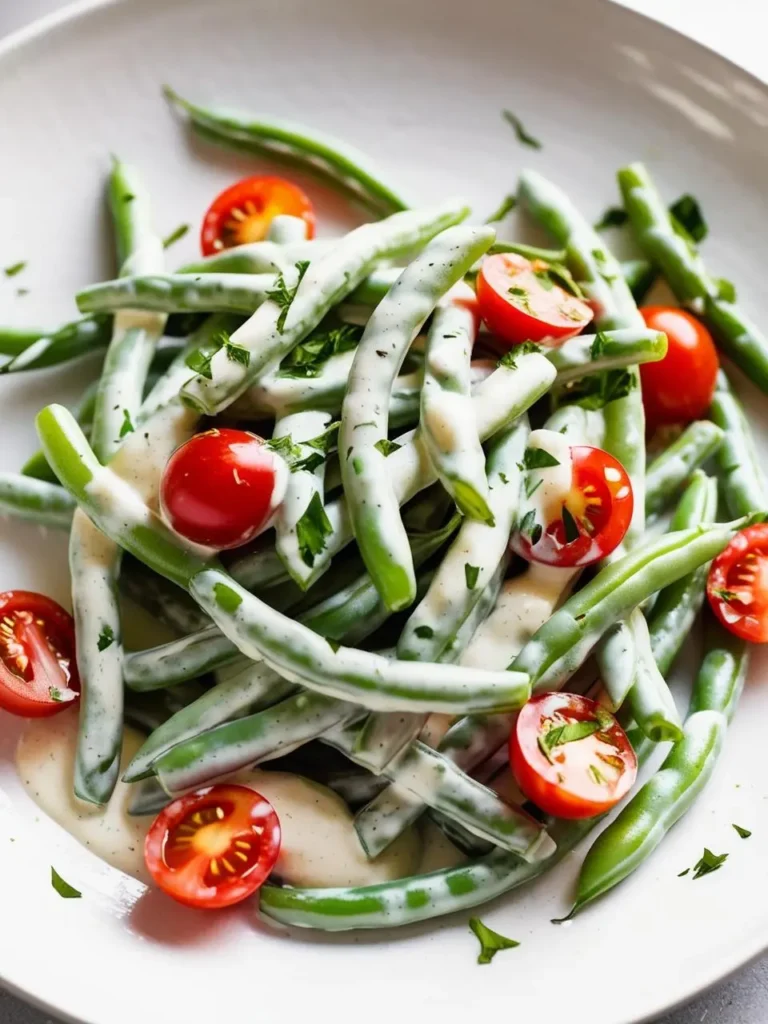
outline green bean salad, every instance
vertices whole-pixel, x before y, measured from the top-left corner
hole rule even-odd
[[[46,596],[16,589],[0,595],[0,708],[30,720],[18,748],[23,773],[90,809],[63,822],[98,852],[100,821],[127,840],[110,859],[188,906],[214,909],[245,901],[269,923],[330,931],[395,927],[474,908],[539,876],[593,832],[572,900],[574,914],[622,881],[644,862],[699,795],[716,768],[748,669],[750,644],[768,642],[766,489],[749,426],[728,376],[732,363],[768,392],[768,337],[740,311],[734,285],[709,273],[698,250],[707,226],[691,195],[667,206],[640,163],[618,170],[620,201],[595,227],[560,187],[534,171],[522,171],[514,194],[484,223],[459,197],[420,207],[407,201],[360,154],[297,124],[194,104],[166,88],[168,102],[190,129],[209,141],[314,173],[368,213],[367,221],[341,238],[317,237],[312,198],[288,177],[259,174],[225,188],[202,217],[200,259],[172,270],[166,249],[188,229],[160,238],[140,174],[114,157],[107,187],[119,276],[84,288],[76,297],[80,317],[51,332],[0,327],[0,373],[13,375],[98,357],[101,372],[74,410],[49,403],[36,418],[41,447],[17,473],[0,473],[0,512],[68,533],[73,615]],[[705,652],[684,714],[666,681],[698,617],[705,616]],[[166,642],[132,651],[122,642],[126,602],[137,604],[168,629]],[[505,239],[502,224],[512,208],[549,236],[551,249]],[[483,963],[517,943],[470,919]],[[620,263],[606,244],[605,226],[620,227],[637,256]],[[657,280],[664,281],[680,305],[641,305]],[[660,743],[668,751],[658,770],[639,785],[638,771]],[[619,814],[600,832],[602,818],[623,800]]]

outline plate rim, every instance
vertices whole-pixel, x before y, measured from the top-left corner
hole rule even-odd
[[[34,44],[46,36],[96,12],[110,8],[129,7],[134,0],[70,0],[60,8],[40,16],[0,38],[0,77],[4,70],[4,61],[26,46]],[[707,56],[749,80],[768,98],[768,63],[764,76],[742,65],[737,60],[725,55],[709,44],[694,38],[675,26],[665,23],[656,14],[639,11],[625,5],[624,0],[581,0],[592,5],[593,9],[606,8],[617,9],[625,19],[649,23],[664,36],[673,37],[676,46],[688,47],[695,51],[703,51]],[[768,951],[768,919],[766,919],[764,934],[753,942],[750,952],[744,955],[743,950],[724,960],[724,964],[705,982],[695,982],[693,988],[672,1002],[664,1001],[643,1015],[624,1020],[624,1024],[646,1024],[689,1004],[748,967]],[[8,978],[0,964],[0,986],[11,995],[67,1024],[92,1024],[81,1017],[76,1017],[29,989]],[[552,4],[567,3],[569,0],[549,0]],[[432,3],[436,0],[421,0],[426,3]]]

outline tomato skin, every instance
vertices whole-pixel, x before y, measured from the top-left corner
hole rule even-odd
[[[0,593],[0,708],[19,716],[32,718],[52,716],[72,706],[79,698],[80,683],[75,656],[75,632],[73,618],[51,598],[33,592],[17,590]]]
[[[252,895],[265,881],[278,859],[281,843],[280,821],[270,803],[256,791],[242,785],[218,784],[187,794],[173,801],[157,817],[146,835],[144,852],[147,868],[158,886],[178,902],[197,909],[218,909],[234,905]]]
[[[643,402],[649,429],[668,424],[688,423],[705,415],[709,407],[714,391],[719,364],[716,348],[708,329],[685,310],[672,307],[644,307],[639,310],[647,326],[651,329],[666,333],[668,342],[667,354],[661,361],[640,365]]]
[[[241,180],[223,191],[216,197],[204,216],[201,229],[201,250],[205,257],[237,245],[260,241],[266,238],[272,221],[276,216],[284,214],[302,218],[307,226],[307,238],[313,238],[315,233],[315,213],[311,202],[303,191],[288,180],[275,176],[252,176]]]
[[[477,277],[476,285],[481,317],[491,332],[509,347],[528,341],[555,346],[576,335],[592,320],[594,314],[589,306],[546,277],[548,266],[544,261],[531,261],[520,255],[503,253],[485,258]],[[548,287],[542,285],[542,278],[547,281]],[[510,294],[510,288],[519,294]]]
[[[624,797],[634,783],[637,772],[637,759],[626,735],[613,717],[592,700],[582,696],[564,693],[545,693],[531,699],[520,712],[510,737],[510,765],[517,784],[526,797],[544,812],[558,818],[577,819],[594,817],[609,810]],[[599,714],[610,723],[584,738],[552,747],[550,762],[541,749],[538,738],[545,733],[547,723],[558,725],[574,722],[595,722]],[[598,772],[594,778],[590,770]]]
[[[753,643],[768,643],[768,524],[761,523],[740,531],[714,560],[710,568],[707,581],[707,596],[713,612],[725,628],[735,635]]]
[[[196,435],[176,449],[166,465],[161,482],[160,495],[162,512],[173,529],[189,541],[221,550],[238,547],[248,542],[265,528],[283,496],[288,469],[282,459],[268,448],[262,438],[245,431],[228,428],[215,428]]]
[[[622,464],[604,450],[589,446],[572,446],[570,450],[572,462],[572,486],[563,504],[570,514],[579,533],[579,537],[567,542],[564,521],[559,518],[543,526],[540,539],[534,544],[529,536],[517,530],[512,534],[511,545],[513,550],[529,561],[565,568],[580,567],[592,564],[608,556],[621,543],[631,523],[634,501],[631,482]]]

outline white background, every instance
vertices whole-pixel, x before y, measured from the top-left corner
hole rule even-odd
[[[764,79],[768,79],[768,51],[765,44],[768,16],[764,0],[668,0],[624,0],[624,5],[647,14],[685,33],[729,58]],[[662,1024],[742,1024],[756,1024],[768,1020],[768,958],[760,961],[690,1005],[663,1018]],[[0,37],[63,5],[61,0],[0,0]],[[52,1024],[52,1019],[0,992],[0,1024]],[[579,0],[562,0],[563,3],[577,4]]]

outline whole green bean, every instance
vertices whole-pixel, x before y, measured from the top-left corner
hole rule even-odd
[[[339,436],[340,464],[348,512],[362,557],[386,605],[394,611],[410,606],[415,596],[415,576],[404,526],[398,512],[399,503],[386,468],[387,455],[380,447],[387,437],[387,398],[411,343],[438,302],[488,248],[495,237],[494,230],[458,226],[439,234],[406,269],[371,316],[355,355],[342,408]]]
[[[735,516],[746,514],[752,511],[768,508],[768,488],[748,422],[741,405],[732,390],[726,374],[721,370],[718,375],[709,415],[725,433],[717,453],[718,470],[723,482],[723,494],[730,513]]]
[[[637,653],[634,633],[627,620],[622,620],[609,627],[595,649],[595,657],[601,680],[605,689],[610,709],[615,712],[621,707],[634,684],[637,677]]]
[[[634,720],[645,735],[654,742],[677,741],[682,737],[681,721],[672,695],[654,657],[647,622],[640,608],[635,608],[626,621],[633,640],[635,652],[635,676],[628,697]]]
[[[104,348],[108,345],[112,332],[112,318],[104,315],[88,316],[66,324],[53,333],[42,337],[27,347],[10,361],[0,366],[0,374],[19,372],[49,367],[73,360],[79,357]]]
[[[275,292],[231,338],[231,343],[246,350],[249,356],[232,360],[224,349],[212,356],[206,375],[196,377],[186,385],[183,394],[186,401],[208,414],[214,414],[224,409],[270,366],[277,364],[319,324],[322,319],[362,281],[378,262],[404,246],[423,245],[437,234],[466,217],[468,210],[461,202],[453,201],[426,210],[398,213],[376,224],[363,225],[349,234],[324,256],[308,264],[298,264],[294,270],[281,276]]]
[[[311,172],[320,176],[379,213],[388,213],[407,209],[408,205],[399,194],[382,181],[368,163],[365,156],[332,139],[290,122],[223,109],[202,107],[185,100],[169,87],[165,85],[164,92],[169,101],[186,114],[195,130],[205,138],[218,144],[259,155],[267,152],[271,156],[298,163]]]
[[[663,511],[673,497],[679,493],[681,488],[690,477],[692,472],[718,450],[724,436],[722,429],[706,419],[689,424],[680,436],[647,467],[645,509],[648,516],[656,515]]]
[[[721,753],[727,728],[744,682],[747,667],[746,644],[713,626],[708,638],[711,645],[696,679],[689,713],[681,740],[675,744],[660,769],[633,797],[617,817],[599,836],[587,854],[579,878],[572,915],[623,880],[650,856],[670,829],[686,812],[709,781]]]
[[[177,312],[221,312],[251,315],[265,300],[269,291],[275,287],[276,276],[269,274],[250,275],[215,273],[188,275],[147,271],[141,276],[124,277],[90,286],[77,294],[76,299],[80,311],[86,313],[101,313],[125,310],[141,310],[167,314]]]

